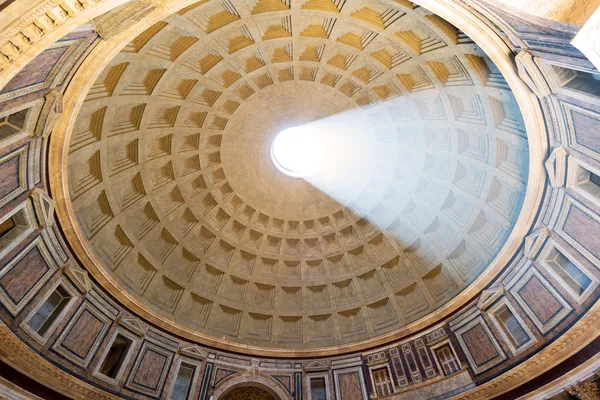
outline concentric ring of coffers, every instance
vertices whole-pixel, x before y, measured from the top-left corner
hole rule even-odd
[[[527,180],[528,146],[522,119],[511,91],[496,67],[467,36],[437,16],[408,2],[369,1],[356,6],[351,3],[309,0],[301,4],[264,0],[212,2],[189,7],[152,26],[126,46],[102,73],[87,96],[76,122],[68,157],[71,200],[81,228],[104,267],[126,290],[155,312],[191,330],[240,343],[279,348],[327,347],[367,339],[398,329],[444,305],[478,277],[503,246],[519,214]],[[352,197],[331,199],[326,186],[316,188],[305,180],[281,176],[269,159],[270,144],[280,127],[353,113],[371,126],[374,162],[355,173],[366,171]],[[357,176],[344,176],[351,183]]]

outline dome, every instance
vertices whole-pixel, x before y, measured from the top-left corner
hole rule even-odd
[[[270,0],[230,1],[192,5],[151,26],[122,48],[101,72],[85,98],[75,122],[68,151],[68,190],[80,237],[100,271],[130,299],[166,324],[197,337],[263,348],[306,350],[361,343],[383,335],[394,335],[421,318],[443,310],[486,270],[505,244],[520,213],[528,177],[528,143],[524,123],[513,94],[497,67],[470,38],[434,13],[406,1],[395,4],[374,0],[361,4],[310,0],[299,5]],[[271,145],[280,131],[297,126],[321,130],[314,136],[326,143],[325,165],[312,175],[298,179],[282,173],[271,160]]]

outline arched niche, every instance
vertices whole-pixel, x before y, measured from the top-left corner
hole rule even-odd
[[[218,400],[232,400],[239,397],[232,397],[238,394],[246,394],[250,393],[249,388],[258,389],[253,393],[259,396],[256,400],[263,400],[261,392],[263,392],[269,396],[274,400],[292,400],[292,397],[279,382],[269,377],[252,375],[238,375],[227,379],[216,388],[214,393],[211,399]],[[269,397],[264,397],[264,400],[270,400]]]

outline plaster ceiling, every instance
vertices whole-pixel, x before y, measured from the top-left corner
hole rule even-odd
[[[401,328],[447,303],[478,277],[502,247],[519,214],[527,180],[528,148],[522,118],[509,88],[495,66],[469,38],[437,16],[409,2],[308,0],[291,4],[277,0],[241,1],[200,2],[154,25],[126,46],[102,73],[86,97],[73,132],[68,160],[70,196],[80,229],[106,272],[145,307],[189,330],[236,343],[275,348],[325,347],[365,340]],[[276,171],[269,158],[269,144],[280,128],[346,113],[358,115],[372,127],[376,152],[395,154],[393,163],[374,163],[367,181],[348,202],[339,202],[302,180],[289,178]]]

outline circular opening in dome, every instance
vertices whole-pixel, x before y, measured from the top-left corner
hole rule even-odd
[[[309,126],[306,125],[288,128],[278,133],[271,146],[271,158],[273,163],[278,170],[286,175],[296,178],[300,178],[308,176],[318,171],[323,163],[325,155],[325,144],[323,139],[316,129]]]

